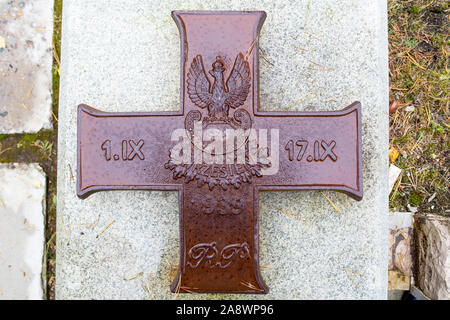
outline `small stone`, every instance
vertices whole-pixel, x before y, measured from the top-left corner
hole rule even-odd
[[[392,164],[391,164],[389,168],[389,193],[391,192],[399,176],[402,171],[401,169]]]
[[[405,112],[413,112],[415,111],[415,107],[412,105],[405,107]]]
[[[432,299],[446,300],[450,300],[450,218],[433,215],[416,215],[414,225],[415,233],[416,255],[417,262],[415,279],[417,285],[423,292],[427,296]]]

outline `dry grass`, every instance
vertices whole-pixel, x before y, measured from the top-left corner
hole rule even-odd
[[[390,0],[388,4],[389,16],[389,52],[390,98],[393,109],[390,114],[390,148],[398,150],[399,156],[393,163],[404,170],[399,186],[390,196],[391,210],[406,211],[410,207],[417,207],[419,211],[446,215],[450,215],[449,204],[449,142],[448,138],[449,128],[449,72],[448,68],[449,40],[449,5],[447,1],[413,0]]]

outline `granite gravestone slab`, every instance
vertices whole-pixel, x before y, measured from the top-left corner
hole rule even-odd
[[[75,174],[76,162],[76,106],[81,101],[105,111],[178,111],[179,73],[172,71],[180,69],[178,34],[169,14],[173,9],[246,10],[265,10],[268,15],[259,40],[261,58],[260,73],[260,111],[329,111],[338,110],[349,101],[360,100],[364,107],[362,126],[364,179],[367,183],[364,200],[358,203],[334,192],[262,192],[260,196],[260,260],[262,276],[270,288],[269,295],[215,295],[189,294],[187,298],[386,298],[387,240],[385,231],[387,208],[387,113],[381,105],[387,104],[387,83],[386,10],[384,1],[370,3],[347,1],[338,5],[331,1],[316,3],[306,1],[293,4],[262,2],[249,3],[245,8],[233,3],[206,6],[204,2],[151,4],[135,1],[126,5],[116,3],[86,1],[82,4],[68,3],[63,10],[63,39],[60,124],[58,249],[57,260],[57,298],[174,298],[168,287],[177,272],[179,247],[178,201],[177,192],[118,191],[97,193],[84,200],[77,199]],[[87,27],[90,31],[82,36],[76,31]],[[339,211],[335,211],[328,198]]]

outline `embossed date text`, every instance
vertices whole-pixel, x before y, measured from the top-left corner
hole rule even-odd
[[[121,140],[120,151],[121,152],[113,154],[113,150],[117,151],[116,145],[113,147],[112,141],[108,139],[104,141],[101,145],[101,149],[104,153],[105,160],[109,161],[112,159],[116,161],[121,160],[125,161],[130,160],[138,159],[145,160],[145,157],[142,148],[144,144],[144,140],[141,139],[136,142],[135,140]]]
[[[300,139],[298,140],[290,140],[286,143],[285,148],[287,152],[289,161],[295,161],[293,160],[301,161],[306,158],[307,162],[317,161],[324,161],[328,158],[333,161],[337,161],[337,156],[333,150],[336,145],[336,141],[332,140],[328,142],[324,140],[315,140],[313,143],[312,151],[308,151],[309,141]]]

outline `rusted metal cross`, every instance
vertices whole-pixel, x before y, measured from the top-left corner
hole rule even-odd
[[[333,190],[343,192],[357,200],[362,198],[361,129],[361,106],[357,101],[341,111],[327,112],[258,112],[259,93],[258,37],[266,15],[262,12],[222,12],[200,11],[188,12],[174,11],[172,15],[179,29],[181,38],[181,94],[180,111],[155,113],[105,113],[84,105],[78,107],[78,150],[77,193],[83,199],[93,192],[105,190],[175,190],[179,192],[180,264],[170,290],[182,292],[267,293],[268,289],[260,275],[258,256],[258,195],[261,190]],[[219,142],[217,133],[226,134],[226,141]],[[216,138],[207,137],[207,132],[213,132]]]

